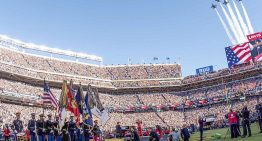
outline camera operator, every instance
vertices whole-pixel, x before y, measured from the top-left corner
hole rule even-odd
[[[262,104],[260,103],[261,104],[256,105],[256,109],[258,116],[258,120],[260,129],[260,133],[262,133]]]
[[[241,112],[242,122],[243,130],[243,134],[242,138],[245,138],[243,137],[247,136],[247,131],[248,129],[249,136],[250,138],[251,134],[251,130],[250,127],[249,116],[250,112],[248,111],[247,106],[244,106]]]

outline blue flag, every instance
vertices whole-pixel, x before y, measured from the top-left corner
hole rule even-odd
[[[90,109],[88,101],[88,92],[85,97],[85,101],[83,107],[83,114],[82,115],[83,119],[83,123],[88,125],[93,126],[93,122],[91,109]]]
[[[75,99],[77,103],[77,104],[80,114],[83,114],[83,98],[82,100],[83,91],[81,89],[81,85],[78,89]]]

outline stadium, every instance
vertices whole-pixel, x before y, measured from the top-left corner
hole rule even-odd
[[[239,28],[231,26],[230,21],[235,23],[234,16],[231,20],[226,16],[229,27],[226,26],[218,10],[218,5],[212,4],[212,8],[215,9],[233,47],[226,48],[228,67],[213,71],[213,66],[198,69],[196,75],[182,76],[183,64],[175,63],[151,63],[115,65],[103,65],[103,57],[85,53],[49,47],[22,41],[0,34],[0,124],[1,128],[0,139],[4,139],[7,133],[10,140],[33,140],[32,133],[38,141],[51,140],[60,140],[53,135],[61,129],[63,140],[79,141],[88,140],[79,136],[85,136],[85,131],[81,132],[82,124],[88,125],[88,138],[98,141],[107,140],[133,140],[137,134],[141,140],[158,140],[151,136],[151,132],[155,131],[159,139],[163,141],[168,141],[172,130],[179,132],[186,128],[191,135],[191,140],[199,140],[199,134],[200,128],[210,133],[204,134],[204,140],[230,140],[230,134],[227,130],[231,125],[226,116],[230,109],[240,114],[246,106],[250,113],[248,119],[252,124],[252,131],[261,132],[256,128],[262,125],[262,119],[259,115],[259,106],[262,102],[262,73],[261,48],[262,32],[255,33],[250,23],[244,24],[241,15],[236,15],[239,22]],[[48,129],[38,129],[38,121],[34,123],[31,130],[31,112],[36,116],[46,117],[58,118],[57,129],[53,123]],[[262,135],[252,132],[253,140],[260,140]],[[22,124],[16,128],[16,119],[18,115]],[[72,121],[76,127],[72,133],[69,128]],[[69,123],[68,132],[64,132],[65,123]],[[45,130],[49,131],[43,138],[39,138]],[[231,11],[226,0],[224,6],[220,5]],[[204,125],[200,125],[199,120],[204,120]],[[69,135],[71,139],[65,139],[65,135]],[[235,3],[234,10],[239,11]],[[10,125],[10,133],[6,132]],[[232,36],[228,31],[232,31]],[[46,122],[43,126],[48,126]],[[52,134],[53,138],[49,138]]]

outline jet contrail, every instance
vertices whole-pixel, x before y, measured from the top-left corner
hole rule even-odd
[[[227,3],[226,5],[229,11],[229,15],[230,14],[233,21],[233,23],[235,27],[236,31],[238,34],[240,38],[241,42],[242,43],[246,41],[245,35],[244,34],[236,17],[230,4],[231,3]]]
[[[229,28],[228,27],[221,16],[217,9],[215,7],[215,10],[224,28],[226,32],[226,33],[228,36],[232,44],[235,45],[236,43],[235,39],[233,37],[230,32]]]
[[[246,19],[249,30],[250,34],[254,33],[254,29],[253,28],[250,20],[246,10],[241,0],[240,3],[242,7],[244,15]]]
[[[220,5],[224,14],[231,29],[237,41],[237,43],[241,43],[241,41],[238,34],[237,33],[232,21],[229,16],[228,14],[221,3],[220,4]]]
[[[237,14],[237,16],[239,20],[241,26],[245,35],[245,36],[249,34],[248,31],[247,25],[245,23],[243,19],[237,6],[235,2],[233,1],[235,0],[232,0],[235,10]]]

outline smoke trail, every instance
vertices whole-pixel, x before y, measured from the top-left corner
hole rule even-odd
[[[235,10],[237,14],[237,16],[239,20],[241,26],[245,35],[248,35],[249,34],[248,31],[247,25],[245,23],[243,19],[237,6],[235,2],[233,1],[235,0],[232,0]]]
[[[224,28],[226,32],[226,33],[233,45],[237,44],[236,43],[235,39],[233,37],[230,32],[228,27],[222,18],[220,14],[216,8],[215,9],[215,10]]]
[[[227,7],[229,11],[229,15],[230,14],[233,21],[233,23],[237,32],[239,35],[240,39],[242,43],[245,42],[246,39],[244,34],[242,30],[236,17],[230,4],[229,2],[228,4],[226,4]]]
[[[241,43],[241,41],[237,33],[232,21],[224,8],[220,2],[220,5],[224,14],[231,29],[237,41],[237,43]]]
[[[249,31],[251,34],[254,33],[254,29],[253,28],[250,20],[246,10],[241,0],[240,3],[242,7],[244,15],[246,19],[248,25]]]

